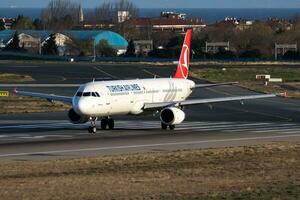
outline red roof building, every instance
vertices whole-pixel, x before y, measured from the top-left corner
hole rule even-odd
[[[198,19],[194,20],[187,20],[175,18],[138,18],[136,19],[132,19],[126,22],[127,23],[131,26],[133,26],[136,28],[152,28],[152,30],[157,31],[171,30],[176,31],[180,31],[184,32],[188,29],[201,29],[206,27],[206,26],[202,21]]]

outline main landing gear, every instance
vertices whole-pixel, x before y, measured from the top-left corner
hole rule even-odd
[[[107,117],[102,119],[101,120],[101,128],[102,130],[106,130],[108,128],[109,130],[113,130],[114,128],[114,120],[111,118]],[[91,133],[95,134],[97,131],[96,123],[97,119],[97,118],[92,118],[91,121],[91,126],[88,128],[88,132]]]
[[[113,130],[114,128],[114,120],[111,118],[110,118],[106,117],[108,118],[103,118],[101,121],[101,129],[104,130],[108,128],[109,130]]]
[[[162,130],[167,130],[169,126],[170,131],[171,130],[174,130],[175,129],[175,125],[168,125],[162,122],[161,121],[161,126]]]

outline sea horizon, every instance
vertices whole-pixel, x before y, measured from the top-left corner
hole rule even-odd
[[[227,17],[233,17],[252,20],[265,20],[269,18],[278,18],[285,19],[289,20],[295,16],[300,14],[300,8],[139,8],[139,17],[159,17],[161,11],[170,11],[184,13],[191,17],[201,17],[205,23],[213,23],[221,20]],[[0,17],[15,18],[19,15],[27,16],[33,19],[41,17],[41,12],[43,8],[0,8]],[[84,8],[84,12],[88,15],[93,12],[93,8]]]

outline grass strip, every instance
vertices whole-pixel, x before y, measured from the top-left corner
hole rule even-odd
[[[0,166],[0,198],[8,200],[13,199],[103,199],[179,199],[205,199],[209,200],[238,199],[283,199],[292,200],[300,199],[300,143],[275,143],[257,146],[196,150],[190,150],[166,152],[159,152],[75,159],[50,161],[1,161]]]
[[[277,67],[253,67],[249,68],[241,67],[228,67],[224,66],[225,70],[221,68],[196,68],[191,71],[191,75],[195,78],[203,79],[212,82],[227,82],[238,81],[240,86],[253,90],[261,92],[270,93],[283,93],[287,89],[283,89],[280,85],[282,83],[271,83],[267,86],[264,85],[264,81],[259,81],[255,79],[256,75],[263,74],[267,74],[271,75],[271,78],[282,78],[285,83],[300,83],[300,72],[299,68]],[[294,97],[300,97],[300,91],[288,91],[289,96]]]

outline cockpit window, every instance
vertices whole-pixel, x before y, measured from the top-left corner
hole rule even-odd
[[[76,96],[79,97],[87,97],[91,96],[96,97],[100,97],[99,93],[97,92],[77,92]]]
[[[81,92],[77,92],[76,96],[79,97],[81,97],[83,93]]]
[[[82,96],[86,97],[91,96],[91,92],[84,92]]]

